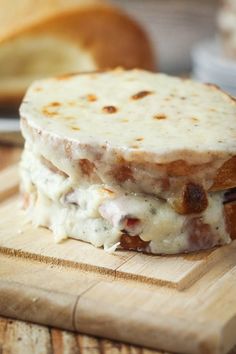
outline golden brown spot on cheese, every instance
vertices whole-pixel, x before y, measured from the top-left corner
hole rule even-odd
[[[114,106],[104,106],[102,109],[103,112],[106,113],[110,114],[115,113],[117,112],[117,108]]]
[[[138,149],[140,147],[138,145],[134,144],[130,146],[132,147],[130,148]]]
[[[51,103],[47,105],[50,107],[57,107],[61,106],[61,103],[59,102],[51,102]]]
[[[167,118],[167,117],[164,113],[160,113],[160,114],[153,115],[155,116],[153,118],[157,120],[163,120]]]
[[[93,94],[88,94],[87,96],[87,100],[90,102],[95,102],[97,100],[97,96]]]
[[[154,92],[148,91],[144,91],[146,90],[142,91],[141,91],[133,95],[131,98],[135,100],[144,98],[145,97],[153,93]]]
[[[49,117],[53,117],[57,115],[58,113],[57,111],[53,110],[49,109],[51,108],[45,107],[42,109],[42,114]]]
[[[145,139],[141,137],[138,138],[136,138],[136,141],[143,141]]]
[[[128,119],[125,119],[121,120],[121,122],[128,123],[130,121]]]
[[[61,103],[55,101],[50,103],[49,103],[42,109],[42,113],[47,116],[50,117],[52,117],[58,114],[58,109],[61,105]]]
[[[194,122],[199,122],[199,119],[195,117],[193,117],[190,119]]]

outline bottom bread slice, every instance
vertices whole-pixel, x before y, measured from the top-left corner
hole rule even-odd
[[[25,207],[34,225],[47,227],[53,231],[56,242],[70,237],[91,243],[97,247],[103,247],[108,251],[113,251],[117,248],[130,249],[157,254],[173,254],[211,248],[217,245],[222,245],[231,242],[225,226],[223,199],[223,192],[208,193],[208,208],[200,214],[179,215],[165,200],[146,194],[129,193],[118,186],[109,186],[99,183],[80,182],[74,180],[60,171],[53,170],[44,163],[40,154],[31,151],[26,147],[22,157],[21,166],[21,189],[24,196]]]

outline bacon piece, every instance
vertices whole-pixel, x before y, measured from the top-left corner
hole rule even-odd
[[[129,180],[133,182],[135,182],[135,181],[132,170],[129,166],[125,165],[119,165],[121,166],[117,166],[117,167],[112,173],[115,179],[118,183],[123,183]]]
[[[87,159],[80,159],[79,162],[80,167],[83,174],[84,175],[89,177],[93,174],[95,167],[94,163],[91,162]]]
[[[236,239],[236,202],[231,202],[233,203],[228,203],[224,205],[224,212],[226,227],[226,229],[230,236],[232,240]]]
[[[134,227],[141,222],[140,221],[140,220],[136,218],[127,218],[124,223],[125,227],[129,228],[133,228]]]
[[[126,250],[132,250],[145,251],[150,242],[151,241],[144,241],[138,236],[131,236],[125,233],[121,235],[120,244],[121,247]]]
[[[198,213],[202,212],[207,208],[208,204],[207,194],[206,193],[204,189],[201,185],[194,183],[190,182],[185,184],[182,190],[177,197],[171,198],[169,200],[170,203],[178,214],[185,214]]]
[[[114,226],[119,228],[122,232],[127,233],[132,236],[139,235],[143,230],[143,225],[141,220],[135,216],[132,212],[133,205],[132,198],[124,196],[120,197],[114,199],[103,202],[99,207],[99,212],[101,216],[107,220]]]
[[[123,230],[131,236],[135,236],[141,232],[142,232],[142,227],[141,220],[137,218],[127,217],[125,217],[122,222],[123,228]]]
[[[196,217],[196,218],[189,219],[186,223],[185,227],[185,231],[188,233],[189,247],[186,251],[194,251],[206,249],[214,247],[216,245],[216,241],[217,237],[216,236],[213,232],[210,225],[203,222],[201,218],[200,217]]]

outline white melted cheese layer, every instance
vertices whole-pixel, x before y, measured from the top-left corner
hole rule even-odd
[[[31,194],[31,202],[29,208],[30,216],[35,226],[45,226],[51,229],[57,241],[71,237],[91,243],[97,247],[103,246],[107,250],[116,248],[119,243],[123,227],[123,222],[125,217],[141,219],[140,238],[145,241],[151,241],[149,245],[149,251],[153,253],[161,253],[172,254],[187,250],[189,246],[188,235],[182,231],[187,216],[177,214],[166,202],[152,196],[133,193],[128,194],[119,187],[115,189],[99,184],[88,185],[75,183],[72,179],[53,172],[40,162],[40,156],[36,156],[26,148],[21,161],[21,172],[22,188],[24,192]],[[203,221],[210,224],[219,236],[219,243],[224,244],[230,241],[229,237],[225,230],[223,214],[222,196],[219,192],[209,196],[209,206],[202,215]]]
[[[236,128],[235,123],[236,105],[234,100],[216,88],[192,81],[149,72],[141,70],[132,70],[128,71],[114,70],[109,72],[71,76],[65,80],[49,79],[36,82],[30,87],[20,108],[20,114],[35,131],[40,130],[48,142],[49,137],[53,140],[57,138],[61,140],[65,139],[71,143],[71,157],[76,160],[78,152],[78,145],[89,146],[95,148],[104,147],[108,155],[115,151],[121,153],[127,161],[141,161],[161,163],[171,162],[175,160],[183,159],[190,164],[201,164],[211,162],[221,157],[226,160],[236,154]],[[22,124],[23,135],[27,138],[28,134],[24,124]],[[33,143],[37,144],[38,136]]]

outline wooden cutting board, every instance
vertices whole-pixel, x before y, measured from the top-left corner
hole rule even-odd
[[[34,229],[27,220],[24,212],[20,209],[17,191],[18,180],[16,166],[0,173],[0,314],[6,316],[122,341],[153,348],[183,353],[216,354],[227,353],[236,343],[236,241],[228,246],[205,252],[190,255],[170,256],[160,257],[120,251],[109,254],[88,244],[71,239],[59,244],[54,243],[51,232],[43,228]]]

